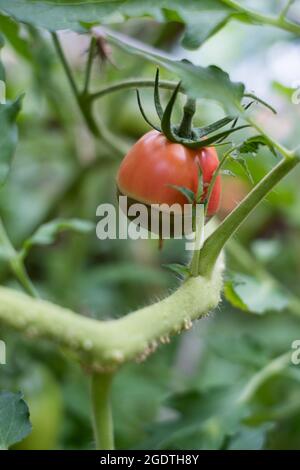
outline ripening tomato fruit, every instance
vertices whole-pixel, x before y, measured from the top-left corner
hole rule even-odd
[[[120,193],[136,201],[147,204],[160,204],[165,203],[169,206],[177,202],[182,206],[188,203],[187,198],[179,191],[169,185],[185,187],[197,194],[200,167],[202,174],[204,190],[201,201],[205,200],[208,186],[219,163],[217,153],[214,147],[203,147],[199,149],[191,149],[179,143],[170,142],[160,131],[152,130],[139,139],[122,161],[117,176],[117,185]],[[217,176],[209,201],[207,215],[211,216],[216,213],[219,207],[221,188],[221,177]]]

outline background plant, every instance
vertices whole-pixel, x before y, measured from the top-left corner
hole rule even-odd
[[[221,107],[201,99],[216,99],[227,113],[241,114],[257,129],[234,142],[235,152],[228,152],[224,168],[239,175],[245,187],[253,184],[245,179],[250,175],[256,183],[276,162],[274,154],[290,162],[297,144],[297,106],[291,106],[289,85],[272,78],[272,100],[279,112],[276,117],[259,105],[245,117],[241,105],[243,95],[252,100],[252,86],[233,82],[222,71],[173,61],[159,52],[153,52],[127,38],[120,43],[119,32],[135,37],[162,50],[171,50],[181,56],[193,57],[177,47],[183,33],[183,46],[196,48],[202,43],[201,64],[207,61],[232,69],[242,62],[254,75],[261,58],[276,40],[280,47],[292,48],[299,34],[297,2],[284,5],[265,2],[263,13],[232,1],[186,2],[183,10],[179,2],[169,1],[162,10],[152,2],[143,2],[144,12],[132,1],[118,7],[119,24],[111,29],[93,30],[93,40],[85,30],[93,25],[97,9],[97,24],[115,18],[115,2],[103,4],[54,2],[49,15],[49,2],[1,1],[0,27],[6,43],[3,56],[9,102],[1,107],[1,177],[5,179],[16,142],[15,120],[21,104],[20,94],[26,91],[18,123],[20,138],[10,174],[2,190],[1,211],[4,222],[1,232],[1,275],[3,284],[15,288],[17,279],[30,295],[37,295],[90,317],[108,319],[130,311],[165,294],[167,288],[177,285],[177,281],[159,267],[161,263],[186,263],[179,241],[168,242],[161,256],[152,244],[131,245],[128,241],[97,243],[88,221],[93,221],[96,205],[115,197],[112,183],[119,160],[132,142],[147,129],[138,114],[133,91],[130,95],[127,88],[153,88],[154,68],[144,58],[156,62],[164,73],[162,87],[172,89],[179,77],[184,88],[199,101],[197,118],[202,126],[223,115]],[[227,244],[229,272],[226,276],[225,292],[227,300],[213,318],[199,322],[191,332],[175,338],[141,365],[127,364],[115,377],[113,396],[117,447],[122,448],[297,448],[299,429],[298,368],[290,366],[289,350],[297,331],[299,308],[297,293],[298,260],[294,255],[298,246],[298,193],[296,168],[289,182],[281,183],[239,231],[239,239]],[[22,390],[28,403],[38,404],[37,393],[49,379],[53,385],[50,398],[56,417],[48,443],[27,443],[33,447],[90,448],[93,440],[87,406],[88,382],[66,349],[60,350],[51,342],[31,341],[37,332],[27,328],[27,339],[2,324],[1,336],[9,346],[8,367],[1,369],[3,390]],[[233,56],[218,56],[216,52],[221,41],[247,43],[246,36],[255,29],[258,41],[251,50],[229,48]],[[28,301],[29,312],[36,302],[3,291],[2,300],[23,308]],[[25,435],[29,428],[23,401],[18,395],[1,394],[1,400],[18,400]],[[54,31],[66,28],[85,34],[76,38],[78,47],[68,46],[68,33],[61,36]],[[1,447],[9,447],[24,435],[2,440]],[[162,23],[137,18],[146,13]],[[267,134],[256,124],[260,120],[271,131]],[[2,430],[7,427],[10,414],[1,421]],[[206,257],[201,266],[207,267],[213,260]],[[114,45],[112,57],[106,40]],[[254,134],[261,136],[250,141],[245,139]],[[244,58],[246,54],[253,58],[254,64]],[[147,98],[153,91],[141,90]],[[10,315],[5,322],[15,326]],[[172,410],[172,420],[163,412]],[[225,25],[225,29],[203,44]],[[233,218],[225,235],[232,231]],[[253,24],[273,27],[268,30]],[[42,425],[33,421],[33,429]],[[280,132],[278,141],[271,138]],[[258,315],[245,315],[245,310]],[[122,22],[130,16],[136,19]]]

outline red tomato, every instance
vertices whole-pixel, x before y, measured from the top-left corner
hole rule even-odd
[[[196,195],[198,183],[198,168],[201,167],[204,185],[204,194],[202,200],[204,200],[206,191],[219,162],[215,148],[211,147],[195,150],[178,143],[172,143],[160,132],[153,130],[144,135],[130,150],[121,163],[117,176],[117,184],[120,192],[125,195],[142,203],[153,204],[160,204],[165,203],[169,205],[176,203],[183,205],[189,203],[184,195],[169,185],[181,186],[192,190]],[[211,195],[208,208],[208,215],[211,216],[217,212],[219,206],[221,187],[221,179],[218,175]]]

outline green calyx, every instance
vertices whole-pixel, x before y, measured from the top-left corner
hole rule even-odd
[[[196,109],[196,100],[188,96],[183,111],[183,116],[180,125],[172,125],[171,118],[178,93],[182,90],[180,81],[173,92],[164,110],[161,103],[159,89],[159,71],[157,68],[154,87],[154,103],[157,114],[160,121],[160,126],[154,125],[147,117],[142,105],[139,91],[137,89],[137,99],[139,108],[144,119],[152,128],[162,133],[172,142],[181,144],[190,148],[198,148],[207,147],[220,144],[230,135],[235,132],[244,128],[249,127],[249,125],[244,125],[236,127],[237,117],[233,117],[229,116],[219,120],[205,127],[195,128],[192,127],[192,122]],[[231,123],[231,127],[218,133],[217,131]]]

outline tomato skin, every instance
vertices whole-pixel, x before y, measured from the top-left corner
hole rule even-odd
[[[194,150],[177,143],[170,142],[162,133],[152,130],[139,139],[122,161],[117,176],[117,184],[121,193],[142,203],[153,204],[160,204],[165,203],[169,205],[178,203],[182,206],[188,202],[184,195],[169,185],[183,186],[197,193],[198,179],[198,168],[201,168],[205,187],[203,199],[205,198],[205,193],[219,162],[216,150],[212,147],[198,149]],[[218,175],[211,195],[207,214],[211,216],[216,213],[219,207],[221,188],[221,179]]]

